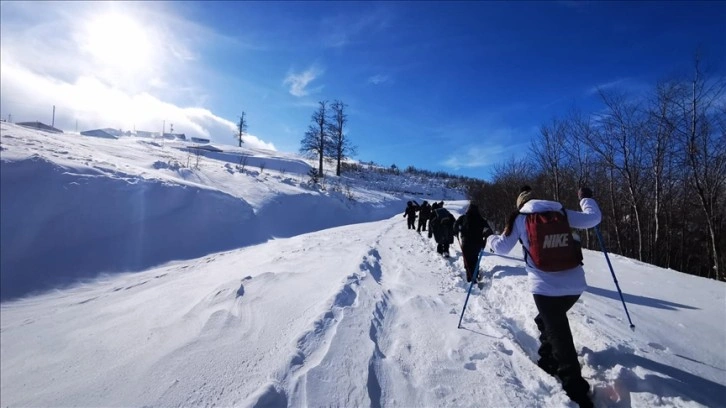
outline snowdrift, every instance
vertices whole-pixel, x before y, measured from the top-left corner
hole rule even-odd
[[[70,134],[61,136],[25,129],[3,122],[3,150],[0,164],[1,250],[0,299],[9,300],[35,292],[61,287],[103,274],[141,270],[173,260],[192,259],[208,254],[261,243],[273,238],[283,238],[351,223],[366,222],[388,218],[400,211],[410,196],[395,192],[367,194],[368,187],[355,180],[344,180],[347,191],[343,191],[341,178],[327,176],[336,182],[325,191],[310,186],[306,176],[311,166],[300,158],[260,149],[201,150],[183,142],[151,141],[130,137],[117,140],[105,140]]]

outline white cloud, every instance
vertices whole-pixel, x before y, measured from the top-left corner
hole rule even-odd
[[[502,141],[511,141],[522,140],[522,132],[507,128],[495,129],[488,132],[485,140],[480,144],[474,145],[470,144],[453,152],[440,164],[453,169],[485,167],[500,163],[510,157],[518,158],[527,155],[529,151],[529,142],[520,142],[516,143],[502,144]],[[530,129],[523,134],[529,134],[537,129]]]
[[[489,145],[485,147],[479,146],[472,146],[457,152],[453,155],[451,155],[444,161],[440,164],[454,169],[482,167],[498,163],[502,160],[502,154],[509,149],[501,145],[497,146],[493,146]]]
[[[7,114],[12,114],[13,121],[40,121],[50,124],[52,119],[52,106],[56,107],[55,126],[64,130],[84,130],[109,127],[127,130],[161,131],[164,121],[168,132],[170,123],[174,125],[175,132],[184,133],[188,136],[199,136],[227,144],[233,144],[233,137],[236,133],[236,124],[214,114],[207,109],[195,107],[180,107],[161,100],[148,93],[129,94],[117,88],[113,88],[94,77],[81,77],[72,83],[37,74],[21,67],[14,66],[2,61],[0,67],[2,74],[0,82],[0,104],[3,116],[7,119]],[[253,135],[248,135],[242,139],[251,147],[276,150],[273,144],[265,142]]]
[[[317,78],[324,73],[324,70],[315,65],[313,65],[305,71],[301,73],[289,73],[283,82],[283,84],[290,86],[289,92],[294,96],[300,97],[305,96],[311,93],[319,92],[322,88],[321,86],[311,89],[307,89],[308,85]]]
[[[352,16],[349,14],[340,15],[323,19],[321,25],[321,30],[323,37],[323,45],[332,48],[342,48],[363,40],[368,38],[371,34],[381,32],[390,26],[393,16],[390,10],[384,5],[378,5],[376,8],[365,13]]]
[[[379,85],[390,81],[390,77],[386,75],[377,74],[368,78],[367,83],[375,85]]]
[[[598,94],[601,90],[605,90],[610,89],[621,87],[623,85],[625,85],[629,78],[621,78],[615,80],[604,83],[599,84],[591,87],[587,90],[587,94],[591,95]]]
[[[178,18],[168,4],[151,2],[131,7],[125,3],[3,3],[0,72],[0,106],[4,118],[11,113],[14,121],[37,120],[48,123],[52,120],[52,105],[56,106],[55,125],[65,130],[82,130],[99,127],[160,131],[163,121],[174,124],[174,130],[192,136],[200,136],[228,144],[234,144],[235,123],[216,115],[199,103],[207,92],[198,87],[195,75],[202,75],[195,49],[206,43],[226,39],[199,24]],[[249,134],[244,140],[250,146],[274,150],[274,146]],[[173,99],[186,101],[194,100],[197,106],[183,107]]]

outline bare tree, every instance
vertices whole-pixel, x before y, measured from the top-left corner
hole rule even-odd
[[[329,151],[326,156],[336,159],[336,175],[340,177],[341,171],[341,162],[350,157],[356,153],[356,147],[352,145],[347,135],[345,134],[344,129],[348,119],[344,109],[348,106],[342,102],[337,100],[330,105],[331,113],[330,123],[328,125],[328,130],[330,137]]]
[[[239,148],[243,142],[243,135],[246,133],[247,129],[247,123],[245,117],[245,112],[243,111],[240,117],[240,120],[238,124],[238,133],[237,137],[239,145],[238,144]]]
[[[554,119],[549,126],[545,125],[541,126],[540,131],[541,138],[534,141],[530,149],[536,159],[536,163],[548,179],[555,201],[561,201],[560,194],[562,182],[562,169],[565,153],[564,149],[566,132],[565,130],[566,124],[562,121]]]
[[[304,137],[301,142],[300,152],[311,157],[317,156],[319,161],[318,176],[323,178],[323,161],[330,144],[330,140],[328,132],[326,109],[327,101],[320,101],[318,110],[314,112],[310,120],[313,122],[309,127]]]
[[[666,82],[657,84],[655,98],[648,110],[644,134],[644,164],[649,169],[653,184],[652,211],[653,229],[651,247],[651,253],[656,264],[666,265],[669,252],[660,250],[662,242],[661,225],[665,205],[664,198],[667,182],[666,178],[673,168],[676,150],[674,140],[675,127],[673,121],[675,104],[678,93],[678,84],[673,82]]]
[[[690,181],[699,200],[700,207],[704,214],[709,235],[711,256],[716,279],[725,280],[726,274],[720,264],[721,259],[718,226],[723,210],[718,203],[723,203],[723,197],[726,180],[726,136],[723,131],[719,132],[714,125],[723,121],[724,110],[716,105],[725,94],[726,84],[724,77],[720,77],[713,81],[709,81],[702,74],[700,67],[700,59],[697,55],[694,62],[694,74],[691,84],[688,100],[681,105],[682,119],[676,129],[685,142],[686,150],[685,163],[688,167]]]
[[[531,184],[535,176],[535,172],[531,163],[523,159],[510,158],[508,161],[494,165],[492,175],[493,183],[490,188],[484,186],[482,195],[476,198],[485,209],[486,213],[499,228],[503,228],[509,215],[516,210],[516,199],[520,192],[520,188],[526,184]]]
[[[589,146],[620,178],[624,182],[627,194],[627,198],[635,219],[636,237],[638,242],[637,255],[639,260],[643,261],[643,231],[641,217],[641,196],[640,191],[643,187],[640,163],[642,158],[642,125],[638,116],[639,112],[638,106],[626,102],[624,95],[601,91],[600,95],[607,108],[606,112],[600,116],[598,122],[599,128],[589,136],[592,137],[587,141]]]

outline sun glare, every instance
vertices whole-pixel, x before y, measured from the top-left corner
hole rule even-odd
[[[104,65],[131,70],[137,70],[152,62],[152,47],[149,36],[142,24],[128,16],[120,14],[105,14],[90,20],[87,27],[87,35],[85,48],[97,61]]]

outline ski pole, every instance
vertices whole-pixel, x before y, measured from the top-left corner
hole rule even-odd
[[[603,239],[599,230],[599,226],[595,226],[595,232],[598,239],[611,273],[615,284],[619,294],[627,317],[630,324],[631,330],[635,331],[635,325],[633,324],[628,312],[626,304],[624,300],[622,292],[620,288],[615,274],[607,252],[604,245]]]
[[[461,323],[472,288],[475,282],[477,281],[479,269],[479,264],[482,257],[483,252],[483,248],[482,250],[480,250],[478,259],[476,265],[472,280],[468,291],[464,305],[457,328],[461,329]]]

